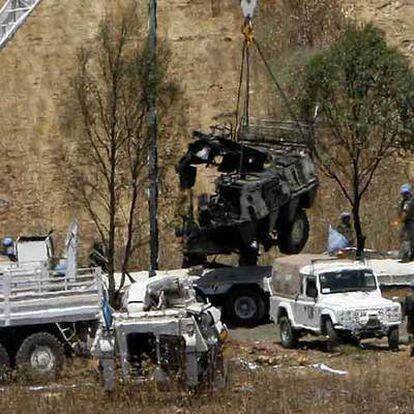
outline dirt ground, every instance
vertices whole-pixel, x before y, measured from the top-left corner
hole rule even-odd
[[[343,345],[338,353],[330,354],[325,351],[325,343],[322,339],[304,338],[298,350],[285,350],[280,346],[274,325],[266,324],[256,328],[231,330],[225,349],[228,371],[228,382],[224,388],[208,387],[191,392],[173,381],[166,387],[160,387],[150,380],[135,384],[118,384],[116,391],[109,396],[103,392],[98,379],[96,368],[92,361],[75,359],[68,363],[62,378],[57,382],[32,386],[15,382],[1,387],[0,413],[103,413],[114,412],[131,413],[135,412],[148,413],[304,413],[411,413],[414,402],[414,359],[409,357],[409,346],[403,343],[399,352],[388,351],[386,340],[365,341],[362,347]]]

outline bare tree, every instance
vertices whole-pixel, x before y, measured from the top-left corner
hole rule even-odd
[[[73,188],[75,196],[85,208],[93,222],[106,251],[110,298],[114,299],[115,291],[114,271],[117,267],[121,269],[123,276],[122,284],[128,271],[131,258],[136,249],[148,242],[148,236],[142,236],[141,228],[143,220],[139,213],[140,201],[145,195],[147,184],[147,174],[146,167],[148,155],[146,121],[148,106],[148,66],[146,41],[140,38],[141,24],[134,1],[119,14],[109,14],[102,20],[96,37],[90,44],[81,48],[78,53],[77,72],[72,84],[75,97],[74,101],[75,107],[74,116],[79,113],[82,126],[74,155],[69,164],[74,184]],[[168,62],[168,53],[165,47],[161,46],[158,59],[157,87],[160,91],[159,103],[164,109],[170,105],[176,93],[176,88],[166,78],[166,66]]]
[[[337,184],[352,208],[357,244],[357,257],[363,256],[365,241],[360,215],[361,203],[382,161],[412,144],[414,131],[412,119],[414,105],[414,77],[408,61],[402,54],[387,46],[383,33],[371,25],[367,25],[360,27],[351,25],[331,47],[310,59],[305,71],[304,94],[302,101],[302,108],[305,118],[312,119],[315,107],[319,107],[319,115],[312,146],[322,172]]]

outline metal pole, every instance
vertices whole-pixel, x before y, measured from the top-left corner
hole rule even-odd
[[[154,276],[158,266],[159,237],[158,232],[158,165],[157,142],[157,117],[156,98],[157,76],[157,0],[149,0],[149,24],[148,47],[149,69],[148,114],[149,155],[149,179],[150,183],[149,194],[150,241],[150,276]]]

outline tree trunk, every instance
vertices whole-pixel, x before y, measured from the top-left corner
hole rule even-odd
[[[111,305],[114,301],[115,297],[115,282],[114,278],[115,266],[115,262],[114,258],[115,254],[115,233],[116,199],[116,190],[115,188],[116,184],[115,180],[116,172],[116,143],[113,138],[111,148],[111,156],[110,160],[111,164],[110,177],[109,191],[110,195],[109,212],[109,229],[108,252],[108,290],[109,298]]]
[[[364,257],[365,240],[366,238],[363,233],[362,228],[362,226],[360,216],[360,199],[356,199],[354,204],[353,209],[354,231],[355,230],[357,244],[356,257],[359,260],[363,259]]]
[[[220,15],[221,9],[220,0],[211,0],[211,7],[212,17],[216,17]]]

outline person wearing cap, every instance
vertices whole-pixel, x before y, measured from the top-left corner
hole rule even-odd
[[[405,299],[403,308],[404,314],[407,318],[407,331],[409,338],[409,342],[411,345],[411,357],[414,357],[414,346],[413,342],[414,338],[414,278],[410,284],[411,293],[407,295]]]
[[[408,262],[412,260],[414,256],[414,201],[412,195],[412,190],[410,184],[403,184],[400,189],[401,199],[399,210],[399,219],[402,225],[400,236],[401,244],[399,253],[399,257],[402,262]]]
[[[340,222],[336,229],[336,230],[348,240],[350,246],[354,246],[354,233],[351,222],[351,214],[345,211],[341,213],[340,218]]]
[[[89,255],[90,267],[101,267],[102,271],[104,274],[108,273],[108,260],[105,253],[105,248],[103,244],[103,243],[95,241],[93,244],[91,253]]]
[[[3,249],[2,253],[3,255],[8,257],[11,261],[16,261],[16,256],[15,252],[14,243],[13,239],[9,237],[5,237],[2,242]]]

